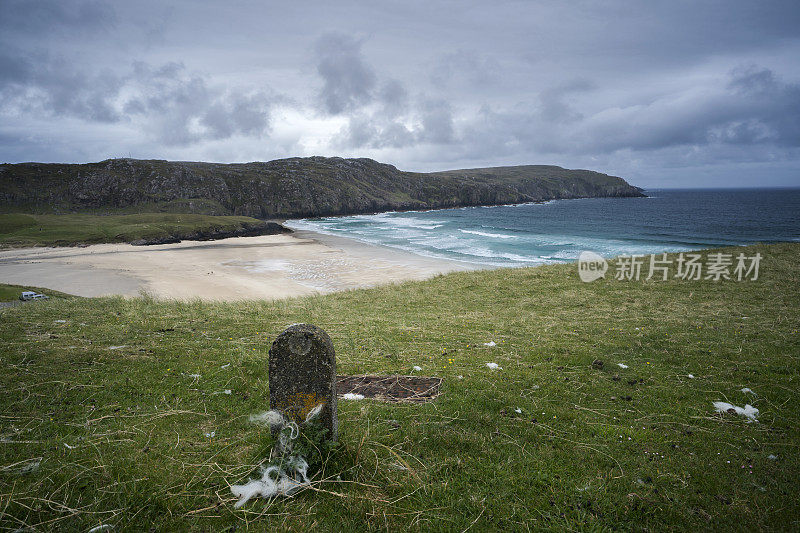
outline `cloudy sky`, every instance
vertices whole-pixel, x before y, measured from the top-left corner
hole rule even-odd
[[[800,186],[800,4],[797,0],[543,1],[400,0],[396,1],[139,1],[135,2],[0,0],[0,161],[84,162],[123,157],[239,162],[312,155],[370,157],[409,170],[421,171],[515,164],[548,164],[605,171],[646,187],[717,186]]]

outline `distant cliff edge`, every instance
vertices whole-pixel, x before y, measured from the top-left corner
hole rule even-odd
[[[25,163],[0,165],[0,212],[59,213],[85,212],[90,213],[161,212],[242,215],[263,219],[312,217],[403,210],[506,204],[586,197],[642,197],[642,189],[631,185],[621,178],[587,170],[570,170],[555,166],[533,165],[455,170],[430,173],[404,172],[393,166],[366,159],[309,157],[235,164],[124,159],[113,159],[89,164],[59,164]]]

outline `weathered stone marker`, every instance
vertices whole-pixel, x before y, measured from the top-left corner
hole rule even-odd
[[[320,421],[329,431],[329,439],[336,440],[338,427],[337,416],[336,365],[334,348],[330,337],[319,327],[308,324],[296,324],[289,327],[276,338],[269,352],[269,382],[270,408],[281,412],[286,416],[298,423],[304,422],[308,412],[321,403],[325,403],[320,417]]]

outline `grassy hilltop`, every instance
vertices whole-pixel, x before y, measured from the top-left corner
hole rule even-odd
[[[641,190],[616,177],[585,170],[570,170],[554,166],[526,166],[460,170],[429,174],[405,172],[370,159],[353,159],[310,157],[237,164],[120,159],[84,164],[57,164],[25,163],[0,165],[0,211],[27,213],[133,213],[158,212],[248,216],[262,219],[338,215],[384,211],[516,203],[565,198],[610,196],[642,196]]]
[[[120,530],[311,530],[330,531],[419,530],[462,531],[559,529],[582,530],[737,530],[798,529],[800,508],[796,495],[800,478],[800,403],[798,397],[800,338],[800,244],[782,244],[732,249],[764,255],[759,281],[579,282],[575,264],[450,274],[422,282],[273,302],[217,303],[156,301],[141,298],[59,299],[0,310],[0,529],[85,530],[106,523]],[[248,423],[249,415],[267,409],[267,352],[271,342],[288,324],[308,321],[326,329],[334,340],[340,373],[408,374],[418,364],[424,374],[444,377],[443,393],[435,402],[419,405],[340,401],[340,447],[327,458],[312,488],[284,501],[253,501],[237,511],[228,485],[248,480],[272,445],[267,431]],[[759,408],[757,424],[737,415],[716,413],[711,403],[720,400]],[[497,362],[503,370],[491,371],[486,362]]]

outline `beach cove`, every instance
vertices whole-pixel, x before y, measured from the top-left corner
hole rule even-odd
[[[180,243],[148,246],[132,246],[128,244],[101,244],[84,247],[48,247],[26,248],[0,251],[0,278],[5,283],[38,286],[86,297],[114,295],[133,296],[147,294],[157,298],[229,301],[253,299],[277,299],[374,286],[379,284],[424,279],[447,272],[476,269],[480,266],[457,261],[425,257],[405,251],[367,244],[351,239],[305,231],[297,231],[291,234],[232,238],[213,241],[184,241]]]

